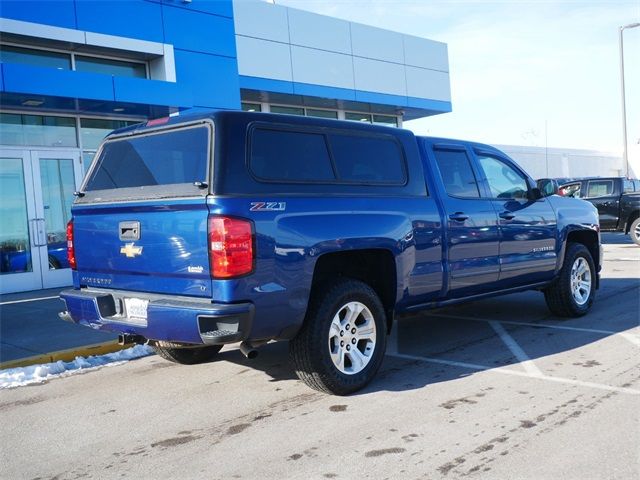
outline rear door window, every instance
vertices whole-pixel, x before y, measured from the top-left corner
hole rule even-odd
[[[588,182],[588,192],[587,197],[590,198],[600,197],[612,195],[614,189],[613,180],[593,180]]]
[[[434,152],[436,159],[447,194],[450,196],[462,198],[480,198],[478,183],[465,150],[443,149],[435,148]]]
[[[114,139],[104,144],[96,164],[85,185],[84,190],[88,191],[184,184],[192,184],[196,182],[207,182],[207,167],[209,152],[209,128],[200,126]]]

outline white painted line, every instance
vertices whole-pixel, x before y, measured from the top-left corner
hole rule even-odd
[[[640,390],[626,387],[618,387],[595,383],[558,377],[554,377],[543,375],[532,375],[528,373],[514,370],[503,367],[495,367],[466,363],[412,355],[401,354],[397,353],[389,356],[411,360],[413,360],[458,367],[474,370],[492,372],[523,377],[585,387],[635,395],[640,395]]]
[[[595,333],[613,336],[622,336],[636,345],[640,345],[640,338],[632,334],[625,332],[618,332],[606,330],[577,327],[573,327],[560,325],[551,325],[542,323],[524,322],[477,318],[458,315],[444,314],[430,314],[429,317],[440,317],[456,319],[479,322],[496,322],[503,324],[527,326],[562,330],[577,331],[589,333]]]
[[[543,373],[538,369],[530,358],[515,340],[504,328],[498,321],[489,321],[489,323],[512,353],[518,360],[527,373],[533,376],[543,376]]]
[[[52,296],[48,297],[44,297],[31,299],[16,300],[14,301],[0,302],[0,306],[2,305],[6,305],[20,303],[24,303],[38,301],[44,300],[55,299],[59,298],[59,296]]]
[[[620,333],[621,336],[637,346],[640,346],[640,338],[632,334],[626,333]]]

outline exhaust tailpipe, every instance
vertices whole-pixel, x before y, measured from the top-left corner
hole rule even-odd
[[[258,351],[254,345],[249,342],[243,341],[240,345],[240,350],[243,355],[248,359],[255,359],[258,355]]]
[[[140,335],[130,334],[118,334],[118,345],[137,344],[142,344],[146,343],[146,338]]]

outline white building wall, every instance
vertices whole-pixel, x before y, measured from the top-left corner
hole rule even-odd
[[[447,46],[443,43],[302,11],[257,0],[235,0],[234,7],[238,65],[240,75],[351,89],[363,91],[451,102]]]
[[[542,178],[601,176],[620,176],[625,174],[622,155],[616,153],[587,150],[535,147],[525,146],[497,145],[495,146],[514,160],[531,176],[535,179]]]

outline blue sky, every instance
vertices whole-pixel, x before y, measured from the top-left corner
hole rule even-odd
[[[487,143],[544,146],[546,122],[548,146],[553,147],[582,148],[621,152],[622,145],[618,26],[640,21],[640,0],[580,1],[575,0],[555,1],[511,1],[347,0],[275,0],[275,3],[441,41],[448,43],[453,106],[452,113],[409,122],[404,125],[418,133],[471,139]],[[628,135],[630,145],[640,141],[640,27],[624,32]]]

